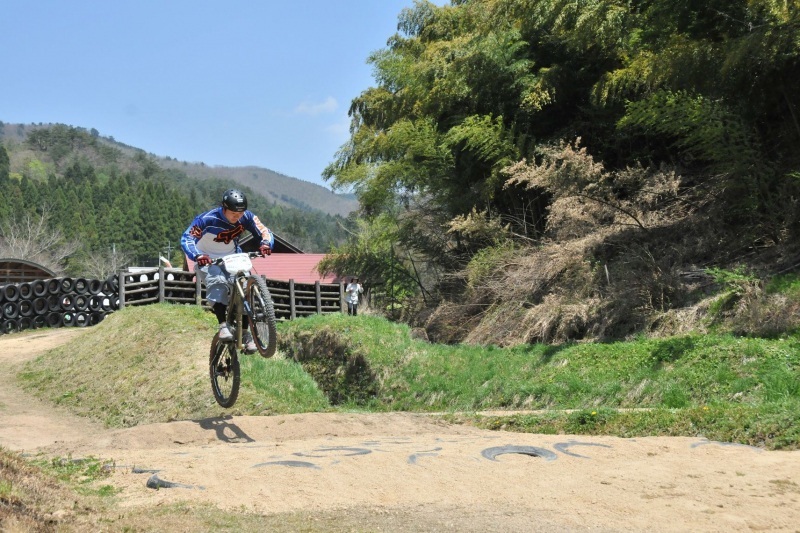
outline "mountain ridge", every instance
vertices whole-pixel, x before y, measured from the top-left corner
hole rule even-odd
[[[66,125],[86,132],[97,138],[100,143],[118,150],[129,156],[146,155],[165,170],[171,169],[180,170],[189,177],[200,180],[215,179],[230,181],[236,186],[245,186],[277,204],[307,210],[316,210],[331,215],[346,217],[352,212],[358,209],[358,203],[353,195],[335,193],[323,186],[255,165],[239,166],[208,165],[203,162],[188,162],[165,156],[160,156],[134,146],[118,141],[112,136],[102,136],[96,129]],[[59,123],[41,123],[37,124],[5,123],[0,120],[0,139],[22,142],[30,131],[42,128],[51,128]],[[25,163],[21,161],[12,161],[12,173],[19,170],[13,167]]]
[[[279,204],[284,204],[303,209],[316,209],[332,215],[347,216],[358,208],[358,201],[351,195],[343,195],[335,193],[320,185],[282,174],[272,170],[254,165],[232,167],[220,165],[210,166],[203,163],[193,163],[178,161],[174,159],[158,157],[158,164],[166,169],[177,169],[196,179],[220,179],[229,180],[250,188],[254,191]]]

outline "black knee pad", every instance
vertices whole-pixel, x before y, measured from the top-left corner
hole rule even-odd
[[[226,317],[227,305],[217,302],[215,302],[211,309],[217,318],[219,323],[226,322]]]

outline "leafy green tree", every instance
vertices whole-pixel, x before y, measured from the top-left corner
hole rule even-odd
[[[423,283],[412,256],[407,249],[398,244],[398,227],[390,217],[383,215],[368,220],[362,219],[356,221],[356,227],[348,242],[333,248],[318,266],[319,271],[324,274],[335,273],[342,275],[357,275],[372,292],[382,294],[381,303],[387,306],[400,302],[408,296],[424,291]]]
[[[456,218],[480,211],[511,226],[512,233],[539,239],[551,213],[553,190],[508,183],[502,169],[518,160],[539,160],[547,147],[580,139],[583,147],[612,172],[641,164],[677,167],[684,177],[681,186],[693,191],[725,223],[742,229],[737,237],[757,239],[766,233],[773,243],[800,236],[795,175],[800,167],[798,107],[800,103],[800,20],[796,3],[776,0],[714,0],[702,3],[686,0],[652,0],[634,3],[616,0],[462,0],[443,7],[421,0],[400,15],[397,34],[368,59],[374,67],[376,84],[353,100],[350,110],[352,135],[323,174],[336,187],[355,191],[366,217],[391,216],[415,249],[439,265],[461,265],[481,244],[444,230]]]
[[[8,181],[9,177],[10,169],[10,159],[8,153],[4,147],[0,144],[0,186],[4,185]]]

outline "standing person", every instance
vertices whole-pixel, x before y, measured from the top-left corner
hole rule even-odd
[[[260,251],[262,256],[270,255],[274,242],[274,235],[252,212],[247,210],[247,199],[240,190],[230,189],[223,193],[221,205],[207,212],[198,215],[182,235],[181,246],[188,258],[196,262],[198,274],[205,285],[207,300],[213,303],[212,310],[219,322],[219,339],[223,341],[232,340],[233,336],[226,322],[226,314],[230,296],[229,291],[232,276],[225,270],[224,265],[212,265],[211,260],[235,253],[240,253],[239,238],[247,229],[260,243]],[[245,353],[255,353],[257,348],[249,329],[249,318],[244,315],[242,324]]]
[[[348,315],[353,316],[357,316],[357,310],[359,297],[359,293],[363,293],[363,288],[357,277],[353,277],[345,289],[348,309]]]

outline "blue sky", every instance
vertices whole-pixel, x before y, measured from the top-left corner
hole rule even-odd
[[[211,165],[239,166],[254,165],[327,186],[319,175],[348,137],[348,110],[351,99],[375,83],[366,61],[371,52],[384,48],[388,38],[396,32],[398,15],[404,7],[413,7],[413,0],[119,0],[2,0],[0,27],[0,120],[7,123],[58,123],[97,129],[101,134],[161,156]],[[439,6],[450,2],[437,0]]]

